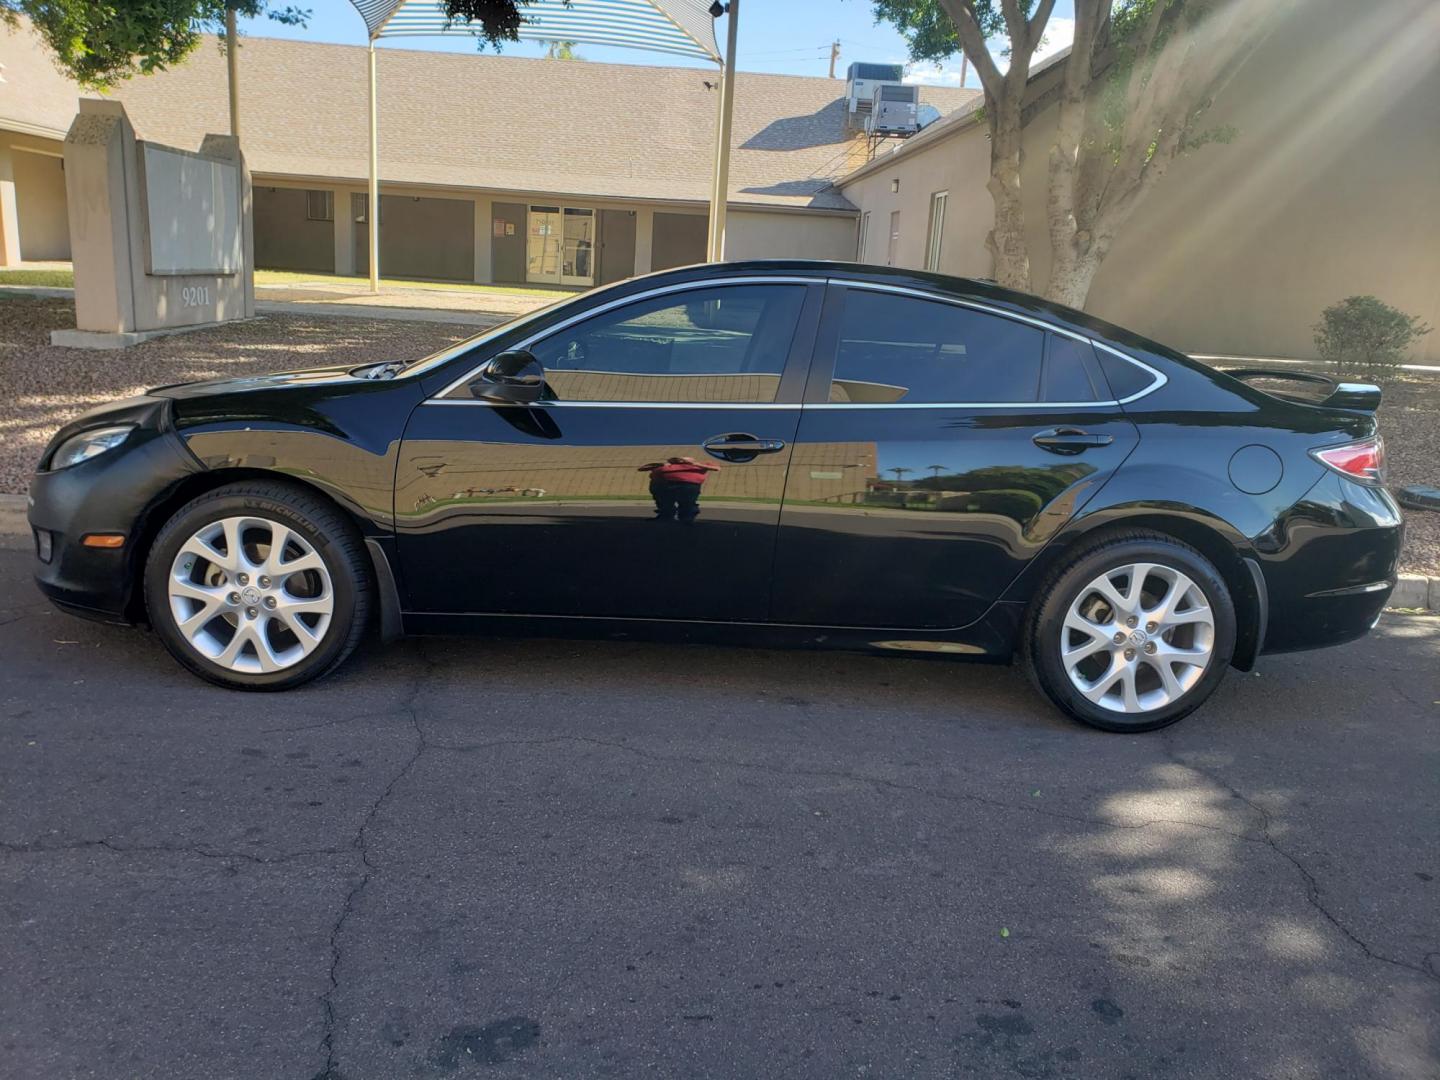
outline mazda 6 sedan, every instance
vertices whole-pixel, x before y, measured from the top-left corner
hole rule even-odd
[[[335,670],[365,634],[534,633],[819,646],[1020,662],[1057,707],[1096,728],[1134,732],[1170,724],[1202,704],[1230,667],[1248,671],[1260,654],[1332,645],[1362,636],[1376,623],[1395,582],[1402,516],[1382,485],[1383,449],[1374,418],[1379,389],[1321,378],[1221,373],[1115,325],[987,283],[876,267],[800,261],[701,265],[630,280],[529,314],[427,358],[165,387],[91,411],[56,433],[30,486],[40,589],[68,612],[150,626],[179,663],[201,677],[238,690],[285,690]]]

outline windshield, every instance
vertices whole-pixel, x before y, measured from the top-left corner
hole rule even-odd
[[[566,296],[522,315],[517,316],[435,353],[407,364],[397,374],[404,376],[418,375],[432,370],[504,333],[541,319],[562,306],[573,302],[583,296],[593,297],[632,283],[636,279],[629,279]]]
[[[422,374],[436,368],[476,347],[513,329],[539,319],[561,306],[575,300],[577,296],[565,296],[548,304],[503,322],[423,358],[407,363],[398,374],[406,376]]]

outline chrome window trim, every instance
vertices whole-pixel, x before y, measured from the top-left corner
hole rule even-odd
[[[655,409],[786,410],[799,410],[805,407],[802,403],[687,402],[572,401],[544,400],[529,404],[485,401],[478,399],[431,399],[421,404],[444,406],[461,406],[484,405],[494,408],[542,408],[546,409],[597,408]]]
[[[577,323],[619,307],[674,293],[738,285],[767,284],[828,284],[825,277],[789,276],[745,276],[706,281],[687,281],[628,295],[588,309],[583,312],[559,322],[514,344],[511,349],[526,349],[537,342]],[[456,399],[448,402],[439,400],[473,379],[488,360],[446,386],[422,404],[494,404],[476,399]],[[655,403],[595,402],[586,404],[610,405],[625,404],[668,404]]]
[[[1102,401],[1078,402],[808,403],[803,408],[831,410],[844,409],[1085,409],[1118,407],[1140,400],[1167,384],[1169,378],[1163,372],[1126,353],[1069,328],[979,302],[910,287],[841,278],[802,276],[745,276],[718,280],[682,282],[634,294],[594,307],[517,342],[512,348],[522,349],[583,320],[621,306],[668,294],[734,285],[769,284],[838,285],[851,289],[905,295],[966,308],[1027,324],[1091,345],[1142,369],[1153,379],[1149,385],[1127,397]],[[708,408],[798,409],[803,403],[700,402],[696,403],[601,401],[536,402],[541,407]],[[474,398],[449,399],[445,396],[472,380],[484,366],[483,362],[420,404],[425,405],[457,405],[504,406]]]

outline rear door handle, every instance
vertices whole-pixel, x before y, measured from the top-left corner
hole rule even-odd
[[[1043,431],[1035,435],[1032,440],[1034,444],[1050,452],[1063,455],[1076,455],[1090,448],[1110,445],[1114,440],[1112,435],[1086,432],[1076,428],[1063,427]]]

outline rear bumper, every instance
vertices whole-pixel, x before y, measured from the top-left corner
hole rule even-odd
[[[1375,625],[1396,583],[1399,558],[1403,542],[1403,519],[1397,505],[1385,490],[1352,482],[1329,472],[1256,543],[1269,601],[1268,621],[1262,653],[1274,653],[1326,647],[1361,638]]]

